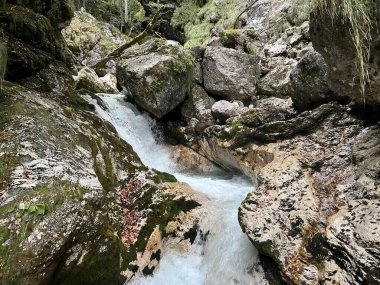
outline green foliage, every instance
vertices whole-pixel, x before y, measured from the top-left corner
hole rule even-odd
[[[107,22],[115,26],[120,28],[124,32],[133,33],[140,30],[143,24],[147,19],[145,13],[144,7],[141,5],[140,0],[128,0],[128,18],[125,17],[124,0],[76,0],[75,3],[76,8],[84,7],[87,11],[98,19],[102,21]]]
[[[350,32],[356,51],[356,64],[360,80],[361,91],[363,98],[363,102],[365,105],[365,88],[369,75],[368,76],[367,64],[369,60],[371,36],[371,32],[376,21],[375,16],[375,12],[378,8],[378,0],[343,0],[339,1],[333,0],[314,0],[314,8],[318,11],[328,14],[332,20],[336,20],[346,22],[350,27]]]
[[[26,212],[30,214],[45,215],[46,209],[45,205],[44,203],[34,204],[25,204],[24,202],[20,202],[18,207],[19,213],[18,211],[19,216],[22,216],[23,213]]]
[[[258,52],[258,50],[257,46],[253,43],[249,43],[246,48],[248,53],[254,56],[257,56]]]
[[[190,22],[197,17],[197,13],[198,13],[200,8],[196,4],[195,0],[184,0],[181,5],[175,10],[171,20],[171,25],[175,28],[179,27],[183,29],[185,25]]]
[[[2,87],[2,82],[4,79],[6,71],[7,66],[8,56],[7,48],[5,44],[6,43],[0,42],[0,87]]]
[[[292,25],[299,26],[304,22],[309,20],[312,7],[312,3],[311,1],[299,0],[292,0],[292,5],[286,16],[288,22]]]
[[[131,32],[135,31],[139,31],[142,27],[142,25],[147,19],[145,13],[145,11],[139,0],[128,0],[128,8],[129,14],[128,21],[127,25],[130,31]]]

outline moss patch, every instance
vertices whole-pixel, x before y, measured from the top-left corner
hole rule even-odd
[[[223,29],[227,30],[233,28],[235,21],[238,16],[245,8],[248,2],[245,0],[244,1],[232,0],[221,1],[221,3],[217,4],[212,0],[208,0],[206,4],[199,9],[196,17],[195,17],[184,26],[186,40],[185,47],[190,48],[196,46],[201,46],[206,44],[211,38],[213,29]]]

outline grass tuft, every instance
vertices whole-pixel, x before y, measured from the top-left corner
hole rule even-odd
[[[7,67],[8,55],[7,48],[5,44],[6,43],[0,42],[0,88],[2,88],[2,83],[4,79]]]
[[[375,18],[375,13],[376,9],[379,9],[377,2],[379,0],[342,0],[338,1],[334,0],[314,0],[314,7],[321,12],[326,13],[330,16],[332,20],[342,20],[350,25],[350,32],[356,51],[356,65],[359,76],[360,84],[360,89],[362,96],[364,106],[365,104],[365,92],[366,84],[369,80],[367,65],[369,61],[370,54],[371,32],[376,21]]]

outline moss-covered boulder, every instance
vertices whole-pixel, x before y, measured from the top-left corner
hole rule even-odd
[[[118,82],[121,86],[130,91],[130,99],[134,101],[138,106],[152,114],[157,118],[161,118],[166,115],[181,103],[190,92],[194,63],[194,59],[191,53],[178,44],[177,42],[158,39],[153,39],[148,41],[140,46],[138,45],[127,50],[117,63],[117,76]]]
[[[72,0],[7,0],[6,2],[10,4],[16,4],[32,10],[36,13],[45,15],[51,22],[53,26],[57,27],[61,27],[64,25],[73,17],[75,8],[74,4]]]
[[[119,46],[125,43],[127,39],[127,36],[123,34],[116,28],[110,24],[99,21],[89,13],[82,11],[75,12],[75,15],[68,26],[62,30],[63,37],[71,51],[75,54],[83,65],[92,65]]]
[[[53,27],[50,20],[44,15],[36,13],[32,10],[21,6],[13,5],[7,5],[7,8],[0,13],[0,21],[4,23],[5,30],[6,30],[14,36],[35,47],[57,56],[57,57],[64,58],[64,46],[58,30]]]
[[[5,6],[0,8],[1,33],[9,51],[8,70],[6,78],[13,80],[33,75],[38,71],[46,67],[55,60],[59,60],[71,65],[73,62],[72,56],[65,43],[60,33],[60,29],[66,20],[70,18],[71,12],[64,16],[58,16],[65,11],[54,10],[59,1],[46,1],[47,3],[36,1],[9,1]],[[14,5],[10,3],[19,4]]]

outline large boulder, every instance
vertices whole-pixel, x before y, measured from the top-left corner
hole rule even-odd
[[[292,89],[292,83],[291,85],[290,75],[296,63],[296,61],[292,59],[277,59],[274,64],[275,64],[274,68],[269,71],[266,75],[261,78],[258,84],[258,93],[260,94],[279,97],[290,97]]]
[[[201,86],[195,84],[192,89],[191,95],[189,97],[184,103],[181,109],[181,114],[185,119],[188,124],[192,118],[196,118],[198,120],[203,124],[207,126],[215,124],[215,121],[212,115],[211,110],[212,106],[215,102],[215,100],[207,94]]]
[[[293,107],[293,103],[290,98],[286,99],[282,99],[274,97],[269,97],[271,98],[261,99],[256,102],[256,105],[247,112],[227,120],[227,124],[232,125],[243,125],[249,127],[256,127],[268,123],[278,121],[283,121],[287,120],[296,115],[296,111]]]
[[[327,84],[326,78],[327,76],[327,66],[322,56],[318,53],[314,51],[308,51],[301,59],[292,71],[290,75],[293,90],[291,94],[295,107],[301,110],[306,110],[315,107],[324,103],[339,98],[331,92]]]
[[[322,54],[327,63],[328,70],[328,74],[327,78],[329,86],[334,92],[343,96],[349,96],[355,100],[358,104],[362,105],[365,103],[368,107],[373,106],[377,108],[380,106],[380,74],[379,70],[380,62],[380,34],[378,28],[380,21],[380,9],[373,9],[373,18],[372,31],[369,31],[371,36],[369,64],[366,67],[368,68],[369,80],[366,84],[364,95],[361,91],[360,77],[357,67],[357,54],[355,45],[352,38],[351,24],[347,19],[340,17],[334,17],[333,20],[327,10],[321,10],[315,11],[311,14],[310,29],[310,35],[315,49]]]
[[[109,53],[127,41],[127,36],[123,34],[115,27],[107,23],[99,21],[91,15],[83,10],[76,12],[70,23],[66,28],[62,30],[62,34],[68,46],[71,50],[78,58],[83,65],[93,65]]]
[[[141,108],[149,112],[157,118],[161,118],[166,115],[184,101],[184,100],[191,90],[192,76],[194,64],[194,59],[190,52],[186,50],[176,42],[159,39],[153,39],[148,41],[140,46],[136,46],[126,51],[117,64],[117,77],[119,85],[129,92],[130,99],[136,103]]]
[[[204,84],[206,91],[224,98],[228,100],[238,100],[247,101],[253,98],[257,94],[256,86],[260,73],[257,59],[253,56],[236,50],[220,47],[207,47],[205,52],[203,64],[203,72]]]

